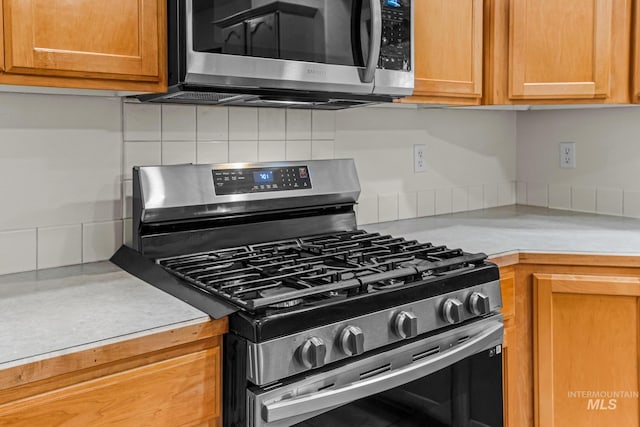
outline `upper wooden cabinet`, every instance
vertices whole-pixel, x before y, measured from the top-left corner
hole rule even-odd
[[[4,53],[3,49],[4,43],[4,38],[3,33],[4,35],[3,14],[3,9],[0,4],[0,71],[4,70]]]
[[[629,81],[631,18],[631,0],[486,0],[485,5],[485,71],[487,76],[485,104],[550,103],[629,103]]]
[[[4,67],[6,74],[0,76],[0,83],[141,91],[161,91],[166,89],[166,2],[161,0],[113,0],[109,1],[89,0],[70,1],[66,0],[4,0]]]
[[[632,45],[634,50],[633,54],[632,71],[632,79],[631,102],[634,103],[640,103],[640,1],[638,0],[634,8],[634,24],[633,41]]]
[[[483,21],[483,0],[420,0],[415,3],[415,84],[414,97],[408,98],[405,102],[423,102],[478,105],[482,96]]]

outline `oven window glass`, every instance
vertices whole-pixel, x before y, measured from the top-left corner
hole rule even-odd
[[[343,406],[295,425],[301,427],[351,427],[355,426],[370,427],[503,427],[502,390],[502,366],[500,354],[495,355],[493,351],[485,351],[428,376],[405,385]]]
[[[371,24],[369,2],[360,0],[306,0],[286,1],[264,0],[193,0],[193,47],[195,51],[312,62],[353,66],[364,66]]]

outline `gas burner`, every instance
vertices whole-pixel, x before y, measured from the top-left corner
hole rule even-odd
[[[163,259],[158,262],[168,270],[194,284],[231,301],[248,311],[255,312],[266,309],[287,308],[307,302],[318,305],[330,298],[347,298],[372,292],[394,290],[420,283],[425,283],[438,276],[467,270],[484,261],[485,254],[468,254],[460,250],[380,234],[361,231],[349,231],[340,233],[258,244],[250,246]]]
[[[281,286],[281,287],[266,289],[259,291],[260,296],[264,298],[273,297],[275,296],[286,295],[286,294],[296,290],[296,289],[289,287],[285,286]],[[296,298],[291,300],[279,302],[268,306],[271,308],[281,309],[293,307],[301,304],[305,301],[301,298]]]

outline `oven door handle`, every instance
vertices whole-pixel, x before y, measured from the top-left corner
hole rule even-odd
[[[362,83],[369,83],[373,82],[380,54],[382,35],[382,8],[380,0],[369,0],[371,11],[371,34],[369,44],[368,54],[366,67],[360,73],[360,79]]]
[[[315,393],[283,400],[262,405],[262,419],[268,423],[276,422],[312,412],[328,410],[408,383],[433,373],[502,342],[503,334],[503,324],[493,324],[481,333],[449,350],[429,356],[402,368],[384,373],[359,381],[354,382],[337,389],[328,389]]]

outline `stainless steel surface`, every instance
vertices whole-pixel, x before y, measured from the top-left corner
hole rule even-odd
[[[358,326],[349,325],[342,330],[339,337],[339,344],[340,348],[345,355],[349,356],[353,356],[361,354],[364,352],[364,340],[365,338],[362,330]]]
[[[248,418],[253,420],[251,427],[281,427],[293,425],[314,416],[350,402],[386,391],[424,377],[478,353],[501,345],[503,337],[503,323],[501,314],[496,314],[471,324],[401,346],[369,358],[365,358],[332,370],[305,377],[291,384],[273,387],[263,393],[247,391],[248,399],[252,404],[247,407]]]
[[[315,337],[311,337],[304,342],[298,349],[298,356],[299,360],[305,367],[309,369],[321,367],[325,364],[326,350],[326,346],[321,338]]]
[[[402,311],[396,315],[392,324],[393,330],[397,336],[403,339],[416,337],[418,333],[418,317],[413,313],[409,311]]]
[[[479,292],[474,292],[469,298],[469,307],[471,312],[477,315],[482,315],[488,313],[490,310],[490,301],[489,297]]]
[[[374,94],[378,94],[408,96],[412,95],[414,90],[415,66],[415,12],[414,1],[412,0],[411,5],[411,67],[409,71],[381,70],[376,68],[375,75],[375,80]]]
[[[320,230],[333,233],[353,230],[357,228],[355,213],[352,211],[347,213],[339,213],[314,217],[312,222],[307,218],[293,218],[263,222],[254,222],[229,226],[187,230],[170,233],[155,234],[144,236],[140,239],[140,252],[153,259],[181,255],[187,253],[195,253],[243,245],[293,238],[315,234]]]
[[[459,323],[463,320],[464,316],[464,310],[462,302],[456,298],[449,298],[443,303],[442,310],[442,315],[444,320],[451,324]]]
[[[361,95],[373,94],[398,95],[410,95],[413,91],[414,81],[413,72],[404,72],[376,69],[377,59],[380,52],[381,28],[381,15],[378,11],[372,18],[372,30],[378,37],[373,37],[369,48],[370,52],[366,68],[360,67],[266,58],[240,56],[217,53],[198,52],[193,49],[193,24],[190,19],[186,19],[186,72],[184,83],[191,85],[241,88],[252,89],[272,89],[310,91],[328,93],[343,93]],[[193,0],[186,0],[186,17],[193,16]],[[372,9],[381,10],[380,1],[371,0]],[[411,25],[413,38],[413,15]]]
[[[371,35],[369,39],[369,46],[366,66],[364,70],[361,70],[360,76],[362,83],[372,83],[375,77],[375,73],[380,56],[381,41],[382,35],[382,9],[380,0],[369,0],[371,12]]]
[[[355,203],[361,191],[354,162],[351,158],[342,160],[312,160],[304,161],[194,165],[150,166],[137,167],[139,183],[134,182],[134,194],[139,185],[142,213],[140,221],[146,223],[180,220],[201,219],[206,217],[223,216],[269,211],[286,210],[323,205]],[[215,192],[212,170],[239,169],[270,167],[294,167],[306,165],[314,188],[305,189],[219,196]]]
[[[328,364],[348,358],[339,346],[339,334],[348,326],[358,327],[364,334],[363,353],[403,340],[392,326],[400,312],[415,313],[418,318],[416,335],[424,334],[451,325],[448,321],[442,320],[440,313],[445,300],[454,298],[464,301],[474,292],[480,292],[490,297],[492,312],[499,310],[502,306],[499,280],[488,283],[410,303],[330,324],[308,331],[259,343],[248,342],[248,352],[253,355],[247,362],[247,379],[254,384],[263,385],[309,370],[296,356],[295,351],[309,339],[314,337],[322,339],[326,346],[326,354],[325,363]],[[477,316],[463,309],[460,321],[466,321]]]

